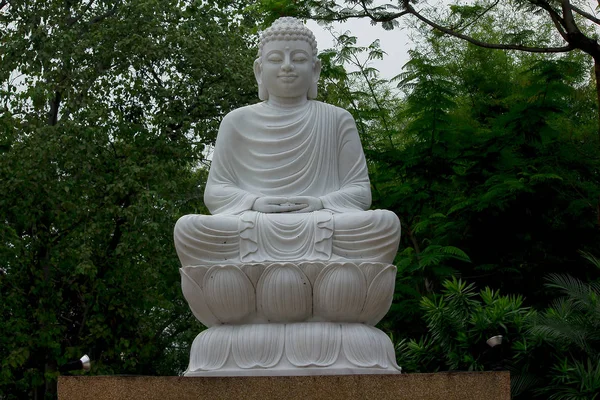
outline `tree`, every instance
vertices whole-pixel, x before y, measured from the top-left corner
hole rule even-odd
[[[596,84],[598,135],[600,135],[600,58],[600,45],[597,41],[597,31],[600,20],[590,8],[588,2],[573,0],[516,0],[509,2],[501,2],[497,0],[478,0],[466,5],[455,3],[448,6],[443,3],[435,4],[425,3],[414,0],[400,0],[395,4],[378,5],[372,0],[348,0],[344,6],[328,0],[310,0],[297,3],[293,11],[299,15],[323,21],[343,21],[353,18],[368,18],[374,23],[380,23],[384,29],[392,29],[399,26],[399,20],[404,17],[412,17],[441,33],[466,41],[474,45],[490,49],[513,50],[536,53],[566,53],[577,50],[589,55],[594,62],[594,71]],[[488,28],[488,15],[504,21],[499,30],[492,38],[482,35],[482,28]],[[549,41],[540,43],[536,41],[538,32],[547,30],[547,26],[552,26],[554,34]],[[520,22],[514,21],[510,15],[516,15]],[[512,12],[506,11],[506,7],[512,8]]]
[[[206,172],[203,168],[205,146],[213,142],[220,119],[228,111],[252,101],[256,96],[251,67],[255,52],[249,29],[235,11],[244,4],[225,1],[182,2],[174,0],[32,1],[0,1],[0,192],[0,299],[0,398],[53,398],[58,367],[88,352],[93,361],[93,373],[176,374],[185,368],[188,342],[201,328],[191,314],[179,290],[178,262],[172,242],[172,229],[179,215],[204,210],[201,197]]]

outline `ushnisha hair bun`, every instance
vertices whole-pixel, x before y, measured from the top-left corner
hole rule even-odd
[[[301,20],[293,17],[282,17],[274,21],[272,25],[263,31],[261,33],[258,54],[258,58],[260,59],[264,45],[270,41],[283,40],[303,40],[307,42],[311,45],[313,53],[313,61],[317,61],[317,43],[313,32],[308,29]]]

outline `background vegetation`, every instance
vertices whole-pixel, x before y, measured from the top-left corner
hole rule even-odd
[[[323,64],[320,99],[352,111],[368,157],[375,207],[393,210],[402,220],[403,236],[399,254],[396,299],[382,326],[396,341],[399,361],[407,372],[510,368],[515,398],[594,399],[600,391],[600,147],[594,50],[571,45],[585,42],[570,21],[585,38],[597,38],[595,11],[576,1],[483,1],[431,11],[420,2],[403,2],[381,9],[370,2],[260,1],[57,0],[41,1],[0,0],[0,321],[0,399],[54,398],[59,367],[87,352],[94,361],[93,374],[176,374],[185,369],[190,341],[202,328],[189,311],[179,290],[178,263],[172,243],[172,228],[179,215],[205,210],[201,200],[206,170],[206,150],[213,143],[220,118],[231,109],[257,101],[251,69],[257,28],[284,14],[328,20],[369,17],[389,30],[403,20],[416,31],[410,62],[391,80],[383,79],[370,62],[386,56],[377,43],[361,48],[351,33],[339,34],[336,47],[320,53]],[[499,333],[506,338],[501,350],[491,351],[484,340]],[[451,32],[432,31],[430,22]],[[481,44],[498,44],[499,50]]]

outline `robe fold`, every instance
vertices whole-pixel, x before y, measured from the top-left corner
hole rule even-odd
[[[316,101],[309,101],[301,108],[292,110],[275,108],[265,102],[235,110],[225,117],[220,128],[204,197],[205,203],[212,214],[238,214],[251,209],[255,199],[264,196],[311,196],[320,198],[325,209],[338,213],[368,209],[372,203],[367,168],[361,144],[353,118],[346,110]]]

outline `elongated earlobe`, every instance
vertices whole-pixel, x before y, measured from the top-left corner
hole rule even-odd
[[[261,64],[260,59],[256,59],[254,62],[254,70],[255,78],[257,82],[258,86],[258,95],[260,100],[264,101],[268,100],[269,96],[268,92],[262,83],[262,68]]]
[[[308,94],[308,99],[314,99],[317,97],[318,87],[317,83],[313,83],[309,89]]]
[[[269,94],[264,85],[260,84],[258,84],[258,95],[260,100],[264,101],[268,100],[269,96]]]
[[[321,68],[321,64],[320,60],[316,60],[314,64],[313,69],[313,82],[310,87],[308,93],[308,98],[311,99],[315,99],[317,96],[318,87],[318,83],[320,76]]]

